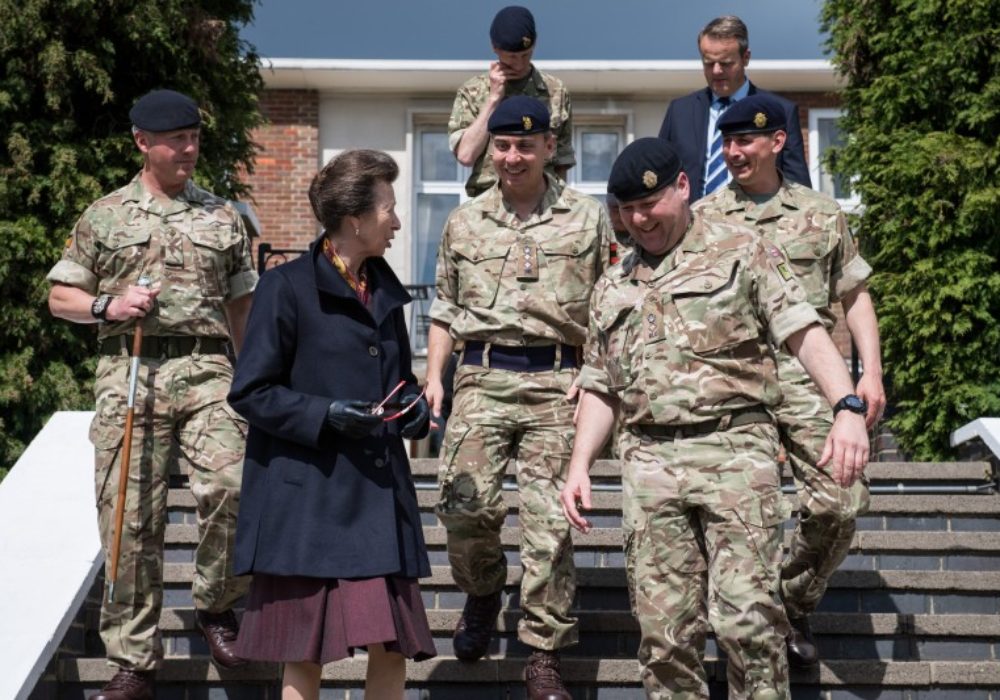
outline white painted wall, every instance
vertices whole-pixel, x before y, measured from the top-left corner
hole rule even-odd
[[[395,159],[400,167],[400,175],[395,185],[398,215],[403,223],[403,228],[385,257],[404,283],[409,281],[410,256],[409,241],[406,230],[410,217],[412,156],[406,151],[407,111],[411,101],[405,96],[384,97],[380,96],[340,95],[321,97],[319,119],[319,149],[324,164],[342,151],[354,148],[367,148],[385,151]]]

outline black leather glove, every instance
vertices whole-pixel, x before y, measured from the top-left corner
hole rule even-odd
[[[410,393],[402,398],[401,402],[404,406],[414,404],[407,414],[401,417],[402,424],[400,430],[401,436],[408,439],[414,438],[421,434],[425,429],[429,421],[430,415],[429,405],[426,399],[422,396],[418,398],[418,393]]]
[[[336,400],[331,403],[328,409],[326,421],[327,426],[349,437],[358,438],[371,434],[382,422],[381,416],[373,415],[370,410],[370,404],[362,401],[354,400]]]

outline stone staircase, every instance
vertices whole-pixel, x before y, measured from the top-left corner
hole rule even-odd
[[[933,463],[873,463],[868,470],[873,486],[872,511],[861,519],[850,557],[836,574],[813,624],[824,660],[816,672],[793,675],[793,699],[885,698],[895,700],[1000,700],[1000,496],[989,485],[994,473],[988,462]],[[575,699],[618,700],[643,698],[635,655],[638,638],[637,625],[630,615],[624,577],[620,527],[621,500],[614,462],[599,462],[592,472],[597,489],[592,533],[575,536],[581,644],[564,652],[563,669]],[[511,510],[503,536],[510,566],[499,635],[487,659],[470,665],[453,658],[450,636],[465,598],[452,583],[444,547],[445,533],[434,517],[436,461],[420,459],[412,461],[434,575],[421,584],[440,656],[409,667],[407,700],[436,700],[524,698],[521,674],[527,649],[516,640],[519,578],[517,496],[512,487],[504,493]],[[220,672],[208,661],[206,644],[194,630],[190,585],[196,530],[193,499],[183,487],[171,490],[165,573],[165,607],[162,622],[167,660],[158,675],[158,698],[173,700],[271,700],[280,697],[279,670],[276,665],[258,664],[233,672]],[[100,580],[32,697],[37,700],[85,699],[111,677],[96,630]],[[354,700],[363,697],[364,657],[325,666],[323,696],[327,700]],[[725,663],[710,638],[706,655],[713,697],[725,698]],[[898,494],[900,483],[919,493]],[[965,493],[931,493],[948,489]]]

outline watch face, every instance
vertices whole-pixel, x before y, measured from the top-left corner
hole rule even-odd
[[[97,318],[103,318],[108,306],[109,306],[111,299],[110,295],[99,295],[92,304],[91,309],[92,315]]]
[[[845,404],[847,408],[854,410],[865,410],[865,405],[864,401],[857,396],[853,395],[845,397]]]

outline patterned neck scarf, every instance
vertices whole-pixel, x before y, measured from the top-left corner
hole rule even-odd
[[[370,292],[368,286],[368,277],[365,264],[363,262],[356,278],[348,269],[346,264],[333,248],[329,238],[324,238],[323,243],[323,251],[325,255],[359,298],[363,305],[368,306],[370,301]]]

